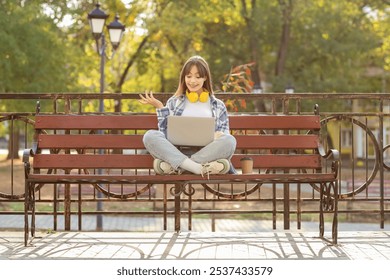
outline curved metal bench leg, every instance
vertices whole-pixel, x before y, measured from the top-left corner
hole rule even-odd
[[[321,183],[320,188],[320,205],[319,226],[319,230],[320,238],[323,238],[324,236],[324,192],[325,184]]]
[[[181,228],[181,221],[180,223],[181,217],[181,195],[183,191],[183,184],[178,183],[173,187],[174,201],[175,201],[174,206],[174,214],[175,226],[175,230],[178,234],[180,232]],[[171,192],[172,194],[172,190],[171,188]]]
[[[34,185],[32,185],[31,189],[30,187],[31,193],[31,198],[32,196],[31,203],[31,211],[32,215],[31,220],[31,236],[34,237],[35,237],[35,194]]]
[[[27,246],[29,235],[29,227],[28,223],[29,223],[28,215],[30,202],[30,197],[29,184],[26,180],[25,185],[25,192],[24,211],[24,245]]]
[[[337,181],[334,183],[332,183],[333,187],[334,199],[334,206],[333,210],[334,212],[332,228],[332,232],[333,244],[337,244],[338,234],[338,183]]]
[[[320,194],[320,224],[319,228],[320,232],[320,237],[324,239],[324,212],[333,213],[332,230],[332,244],[337,245],[338,229],[338,186],[337,182],[330,182],[328,183],[321,183]]]

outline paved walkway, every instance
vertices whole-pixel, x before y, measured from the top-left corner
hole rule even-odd
[[[148,259],[173,260],[225,260],[229,259],[244,260],[248,259],[265,260],[304,260],[308,259],[321,260],[390,260],[390,233],[385,231],[339,232],[339,246],[330,246],[323,240],[318,238],[318,232],[277,231],[273,232],[250,232],[246,233],[238,232],[183,232],[179,233],[165,232],[63,232],[47,233],[39,232],[28,247],[23,247],[23,232],[3,231],[0,235],[0,259],[17,260],[109,260],[122,260],[133,259],[144,260]]]
[[[224,279],[296,279],[305,280],[334,278],[367,279],[379,279],[388,273],[390,262],[390,231],[341,231],[339,235],[339,246],[330,246],[318,237],[318,232],[302,232],[281,230],[272,232],[182,232],[178,234],[170,232],[60,232],[50,233],[40,232],[29,246],[23,247],[23,231],[0,231],[0,260],[1,274],[22,279],[34,278],[41,279],[92,279],[96,280],[123,279],[171,280],[176,279]]]
[[[37,235],[26,248],[23,241],[23,217],[0,215],[0,264],[2,275],[8,275],[22,279],[36,275],[41,279],[81,279],[108,280],[124,276],[140,279],[210,279],[257,279],[261,277],[269,279],[325,279],[332,275],[359,279],[382,277],[387,271],[390,264],[390,226],[380,230],[378,225],[368,224],[339,224],[339,245],[333,246],[318,237],[318,223],[304,222],[301,230],[296,230],[296,226],[293,222],[290,230],[284,230],[281,223],[277,224],[277,230],[271,229],[272,221],[234,220],[222,219],[217,221],[217,232],[210,232],[210,219],[193,219],[194,230],[176,233],[171,229],[162,232],[162,218],[142,218],[104,217],[104,232],[93,231],[96,224],[96,217],[84,216],[83,221],[83,231],[76,231],[77,219],[72,219],[72,231],[63,231],[60,227],[57,232],[51,230],[53,221],[47,216],[37,216]],[[139,276],[142,271],[155,273],[157,269],[162,273]],[[248,275],[246,270],[265,273],[260,275]],[[184,272],[193,274],[171,275],[172,271]],[[330,225],[326,223],[326,236],[330,237]],[[170,218],[168,222],[170,229],[174,223]]]
[[[104,232],[95,232],[96,217],[85,216],[83,220],[83,231],[79,232],[75,228],[77,224],[77,219],[73,219],[71,232],[64,232],[61,228],[56,232],[52,231],[51,219],[45,216],[37,216],[37,232],[36,237],[28,247],[23,246],[22,216],[4,216],[0,217],[0,259],[265,259],[316,259],[331,260],[335,259],[354,260],[362,259],[367,260],[390,260],[390,226],[386,225],[385,229],[380,229],[378,225],[372,224],[363,224],[339,223],[339,246],[331,246],[323,240],[318,238],[318,224],[313,222],[304,222],[300,230],[296,229],[296,225],[292,223],[290,230],[284,230],[281,223],[277,224],[277,230],[272,230],[272,221],[238,220],[221,219],[217,221],[216,232],[210,232],[210,219],[193,219],[193,231],[183,231],[177,234],[172,230],[173,220],[168,220],[169,229],[165,232],[161,231],[162,225],[162,218],[148,218],[104,217]],[[325,235],[330,238],[330,224],[326,224]],[[186,220],[182,219],[184,228]]]

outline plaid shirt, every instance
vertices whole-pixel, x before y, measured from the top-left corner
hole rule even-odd
[[[180,96],[173,96],[169,98],[165,107],[160,109],[156,109],[158,120],[158,124],[159,130],[163,132],[166,136],[167,124],[167,117],[170,115],[181,116],[184,110],[185,104],[185,95]],[[215,131],[220,131],[226,134],[230,134],[229,126],[229,122],[227,110],[225,104],[221,100],[217,98],[214,95],[210,95],[210,99],[212,115],[216,121]]]

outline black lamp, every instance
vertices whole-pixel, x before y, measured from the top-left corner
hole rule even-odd
[[[110,40],[113,48],[115,50],[117,49],[120,43],[123,33],[125,29],[125,26],[119,22],[119,17],[118,13],[115,17],[114,21],[111,22],[107,27],[109,31]]]
[[[100,39],[102,35],[105,22],[108,17],[108,16],[105,12],[100,9],[100,4],[96,2],[96,7],[93,11],[88,14],[88,17],[92,31],[93,35],[95,39],[96,40]]]

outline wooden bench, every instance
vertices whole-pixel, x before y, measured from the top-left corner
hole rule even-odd
[[[35,132],[33,148],[25,150],[23,158],[25,169],[25,246],[28,242],[30,230],[33,237],[35,233],[35,192],[46,184],[96,184],[108,184],[112,185],[135,184],[149,188],[164,185],[171,186],[170,193],[173,197],[175,231],[181,231],[180,218],[182,211],[182,195],[192,196],[194,192],[194,183],[209,189],[214,184],[229,184],[233,186],[241,184],[254,184],[258,187],[264,184],[310,184],[319,195],[318,204],[320,238],[324,238],[324,213],[333,213],[332,236],[332,243],[337,244],[337,208],[339,155],[335,149],[325,153],[320,143],[320,116],[316,114],[310,115],[230,115],[230,127],[237,140],[237,149],[231,161],[238,171],[241,167],[240,159],[249,156],[253,158],[255,172],[251,174],[234,174],[212,175],[207,178],[192,174],[170,175],[155,175],[152,165],[154,159],[145,152],[142,140],[143,133],[147,130],[157,128],[157,119],[155,115],[124,114],[120,115],[80,115],[62,114],[51,115],[37,114],[35,118]],[[249,191],[236,195],[232,193],[228,195],[215,191],[219,199],[245,200]],[[125,200],[127,196],[118,194],[114,198]],[[29,226],[29,218],[31,218],[31,230]],[[141,193],[137,191],[133,196]]]

